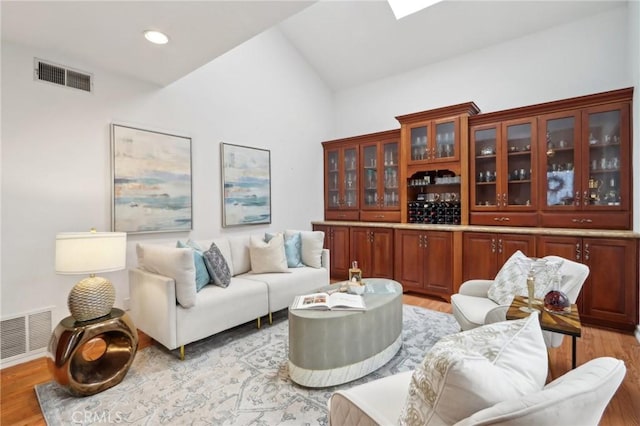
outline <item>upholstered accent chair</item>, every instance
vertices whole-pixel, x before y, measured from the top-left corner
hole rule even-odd
[[[457,294],[452,295],[451,299],[452,311],[462,330],[469,330],[487,324],[505,320],[510,301],[503,299],[501,303],[491,298],[491,288],[495,284],[493,279],[473,279],[465,282],[461,285]],[[585,281],[589,273],[589,268],[585,265],[571,260],[556,256],[546,256],[545,259],[551,262],[562,262],[558,273],[561,275],[560,288],[568,297],[572,304],[576,302]],[[562,343],[564,335],[557,333],[543,331],[544,340],[548,348],[559,347]],[[504,271],[511,267],[513,276],[518,276],[519,270],[517,264],[509,264],[518,252],[504,264],[501,270],[496,276],[496,280],[501,276],[505,275]],[[517,293],[517,286],[513,285],[512,297]],[[523,279],[524,275],[520,275],[518,279]]]

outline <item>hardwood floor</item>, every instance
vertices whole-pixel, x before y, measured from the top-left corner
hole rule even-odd
[[[640,426],[640,344],[634,336],[583,326],[583,336],[577,340],[578,365],[596,357],[609,356],[623,360],[627,368],[625,379],[603,415],[601,426]],[[0,372],[1,387],[0,424],[4,426],[15,425],[45,425],[33,386],[52,380],[47,368],[45,357],[22,364],[4,369]],[[571,366],[571,338],[565,338],[562,347],[550,350],[550,362],[551,376],[555,378],[569,371]],[[404,303],[415,305],[447,313],[451,312],[450,304],[439,300],[406,293],[403,298]],[[147,337],[140,333],[139,351],[154,343]]]

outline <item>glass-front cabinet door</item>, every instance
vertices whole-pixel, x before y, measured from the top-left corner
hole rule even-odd
[[[359,179],[358,166],[359,162],[357,145],[350,147],[338,147],[325,150],[325,186],[326,190],[325,205],[328,210],[357,210],[359,205]]]
[[[507,142],[502,144],[501,154],[506,158],[505,166],[500,177],[506,177],[506,189],[498,199],[503,208],[508,208],[514,210],[529,210],[536,205],[534,178],[534,156],[532,152],[532,141],[535,141],[536,130],[533,119],[523,122],[503,123],[503,140]]]
[[[471,147],[472,159],[470,163],[471,167],[471,208],[478,211],[487,210],[494,210],[498,208],[497,201],[499,191],[497,187],[496,175],[498,168],[498,162],[497,153],[499,148],[498,144],[499,124],[491,124],[493,125],[481,126],[472,128],[471,133]]]
[[[539,154],[542,161],[542,166],[540,170],[542,193],[541,202],[546,210],[566,210],[579,209],[583,202],[583,194],[581,188],[581,168],[576,166],[580,163],[580,154],[581,148],[579,132],[580,122],[580,115],[576,112],[568,112],[541,117],[541,133],[539,143]]]
[[[471,165],[471,180],[472,184],[471,205],[473,210],[480,211],[510,210],[517,211],[523,210],[527,211],[535,209],[535,189],[534,180],[535,158],[532,152],[532,140],[536,139],[535,119],[526,119],[473,127],[471,131],[472,158]]]
[[[583,208],[598,210],[601,206],[609,210],[618,210],[629,204],[627,183],[629,179],[628,172],[629,157],[628,152],[624,145],[628,143],[626,134],[622,132],[623,126],[622,121],[626,119],[626,109],[622,107],[618,109],[609,109],[605,108],[586,110],[583,115],[584,128],[582,134],[583,138],[588,141],[583,154],[583,172],[585,176],[583,186]]]
[[[362,210],[373,209],[386,209],[393,208],[397,209],[399,205],[399,189],[398,185],[399,179],[399,163],[398,142],[383,142],[364,144],[361,148],[362,155],[363,187],[361,206]]]
[[[410,127],[410,144],[409,159],[411,164],[426,164],[430,163],[458,161],[460,157],[459,128],[459,118],[450,118],[448,119],[436,120],[415,124]]]

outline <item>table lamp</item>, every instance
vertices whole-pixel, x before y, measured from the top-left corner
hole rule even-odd
[[[64,275],[80,275],[86,274],[90,276],[83,279],[74,286],[68,297],[68,307],[72,317],[77,321],[88,321],[108,315],[112,310],[115,300],[115,290],[111,282],[105,278],[96,276],[97,273],[117,271],[126,268],[126,232],[97,232],[94,228],[89,232],[79,232],[59,233],[56,237],[55,267],[56,273]]]

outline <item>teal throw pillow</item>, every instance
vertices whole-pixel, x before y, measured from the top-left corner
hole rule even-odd
[[[225,288],[229,286],[231,278],[230,268],[229,267],[226,260],[215,243],[212,243],[209,249],[203,253],[205,264],[208,271],[215,285]]]
[[[289,235],[285,235],[284,239],[284,243],[285,255],[287,262],[287,266],[290,268],[297,268],[306,266],[302,263],[301,247],[301,234],[299,233]],[[265,233],[265,241],[268,242],[273,238],[274,234],[269,233]]]
[[[178,240],[176,247],[179,248],[190,248],[193,250],[194,262],[196,274],[196,291],[199,291],[211,281],[211,278],[208,272],[205,264],[203,255],[202,251],[196,244],[191,241],[187,241],[187,243],[184,243]]]

